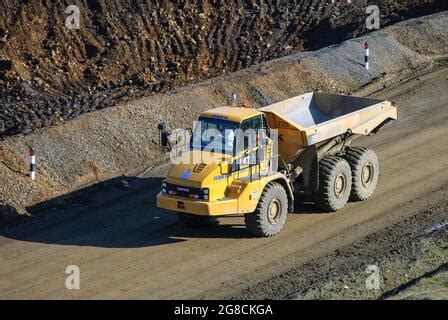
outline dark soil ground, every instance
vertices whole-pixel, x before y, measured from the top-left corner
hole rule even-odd
[[[365,25],[367,1],[353,1],[352,5],[344,1],[302,0],[243,1],[237,0],[150,1],[143,3],[128,0],[116,2],[102,0],[48,1],[2,0],[0,4],[0,137],[29,132],[36,128],[54,125],[94,110],[102,109],[133,98],[179,87],[221,74],[233,72],[263,61],[300,51],[322,47],[367,32]],[[448,0],[416,0],[394,1],[380,0],[375,2],[380,8],[382,26],[413,17],[448,9]],[[65,28],[67,15],[64,11],[69,4],[76,4],[80,10],[80,30]]]

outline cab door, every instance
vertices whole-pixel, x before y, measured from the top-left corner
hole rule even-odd
[[[236,172],[234,172],[234,179],[233,183],[239,191],[238,200],[238,212],[241,213],[251,212],[255,209],[262,191],[260,188],[260,159],[259,145],[260,147],[260,136],[264,128],[262,115],[258,115],[241,121],[239,134],[244,135],[241,137],[237,137],[237,139],[241,145],[240,148],[239,156],[236,160]]]

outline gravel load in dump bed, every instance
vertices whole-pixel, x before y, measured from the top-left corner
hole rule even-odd
[[[269,59],[308,49],[316,49],[368,31],[365,26],[365,8],[371,1],[353,0],[351,4],[346,1],[314,0],[271,0],[248,1],[234,0],[150,1],[146,2],[93,0],[73,1],[80,9],[80,30],[71,30],[66,27],[65,1],[25,1],[5,0],[0,2],[0,137],[29,132],[36,128],[54,125],[93,110],[102,109],[138,96],[179,87],[221,74],[235,71]],[[382,26],[411,17],[448,9],[448,2],[444,0],[413,0],[395,1],[379,0]]]

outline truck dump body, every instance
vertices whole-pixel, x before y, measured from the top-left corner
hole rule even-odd
[[[350,131],[354,134],[366,135],[389,119],[397,119],[397,109],[390,101],[350,96],[316,93],[307,93],[260,109],[266,115],[269,126],[279,131],[279,152],[287,163],[302,148],[330,139]]]

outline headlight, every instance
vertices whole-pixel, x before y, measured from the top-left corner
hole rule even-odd
[[[166,193],[166,188],[163,188],[162,191],[164,193]]]
[[[166,188],[166,183],[164,181],[162,184],[163,189],[164,188]]]
[[[202,196],[204,200],[208,200],[209,198],[209,189],[207,188],[203,188],[202,191]]]

